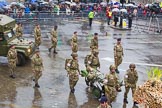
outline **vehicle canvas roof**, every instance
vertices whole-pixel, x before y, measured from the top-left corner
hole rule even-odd
[[[8,16],[0,14],[0,32],[5,32],[6,30],[10,30],[15,27],[16,22],[15,19],[12,18]]]

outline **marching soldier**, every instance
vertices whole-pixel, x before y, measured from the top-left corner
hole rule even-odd
[[[10,76],[11,78],[15,78],[15,72],[17,57],[17,52],[14,45],[11,45],[9,50],[8,53],[7,57],[8,59],[8,66],[10,69]]]
[[[120,91],[120,85],[118,77],[115,72],[115,66],[114,65],[110,65],[109,70],[110,68],[110,72],[108,75],[107,73],[105,79],[104,83],[105,95],[108,96],[106,97],[110,99],[110,104],[116,99],[117,95],[117,91]]]
[[[77,32],[75,31],[72,37],[71,42],[72,53],[77,53],[78,49],[78,41]]]
[[[49,48],[49,52],[51,52],[51,49],[54,48],[54,49],[53,53],[57,54],[56,50],[57,42],[58,41],[57,38],[58,34],[57,36],[57,26],[54,26],[54,30],[53,28],[51,32],[52,37],[51,35],[52,46]]]
[[[129,69],[128,69],[124,78],[125,86],[124,101],[126,103],[128,103],[127,99],[127,95],[130,89],[132,90],[132,98],[136,89],[136,84],[138,80],[138,75],[136,70],[134,69],[136,68],[135,64],[130,64],[129,67]],[[135,101],[134,104],[136,104]]]
[[[98,49],[95,49],[91,52],[93,53],[91,57],[89,58],[88,62],[88,66],[89,66],[94,69],[97,70],[97,68],[100,68],[100,63],[98,55],[99,53]]]
[[[18,25],[16,29],[16,36],[18,37],[22,37],[23,33],[22,24],[20,23],[18,23]]]
[[[40,87],[38,83],[39,78],[42,76],[43,66],[43,62],[41,57],[40,56],[39,50],[36,50],[36,51],[32,58],[32,66],[34,75],[35,87],[39,87],[38,88]]]
[[[118,66],[122,63],[122,59],[124,55],[123,50],[123,48],[121,44],[121,38],[118,38],[117,41],[117,43],[114,47],[114,58],[115,62],[116,72],[119,73]]]
[[[78,45],[78,41],[77,32],[76,30],[73,35],[71,41],[71,45],[73,43],[77,43]]]
[[[74,88],[76,85],[79,79],[80,69],[79,71],[78,57],[77,59],[78,55],[76,53],[72,53],[71,55],[73,59],[69,61],[68,65],[67,63],[68,69],[67,70],[69,77],[69,82],[71,93],[74,93],[75,92],[75,88]]]
[[[35,42],[37,47],[39,48],[39,47],[41,43],[41,32],[40,25],[38,23],[35,27],[34,32]]]
[[[98,33],[94,33],[94,37],[95,38],[91,39],[91,45],[90,46],[91,50],[96,49],[98,49]]]

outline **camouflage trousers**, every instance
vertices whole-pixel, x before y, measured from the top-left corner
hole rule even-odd
[[[10,70],[10,74],[13,75],[14,75],[15,70],[16,66],[16,60],[9,60],[8,65],[8,66]]]
[[[35,38],[35,42],[37,47],[40,46],[41,42],[41,39],[39,35],[38,38]]]
[[[124,98],[127,99],[127,96],[130,89],[131,89],[132,93],[132,97],[134,97],[134,93],[136,89],[136,84],[127,84],[126,86],[125,84],[125,89]]]
[[[51,48],[56,48],[57,44],[57,42],[52,42],[52,46],[49,48],[53,49]]]
[[[40,71],[34,71],[34,74],[35,84],[38,84],[38,81],[42,75],[42,72]]]
[[[116,69],[118,69],[118,67],[122,62],[122,57],[116,57],[118,58],[114,58],[115,62]]]
[[[69,81],[70,89],[74,89],[74,88],[76,85],[79,79],[79,74],[78,76],[77,72],[71,73],[73,72],[70,72],[69,77]]]
[[[107,86],[109,85],[104,85],[105,93],[105,94],[107,98],[108,100],[109,98],[109,103],[112,103],[114,100],[115,102],[115,100],[117,96],[117,92],[115,87]]]

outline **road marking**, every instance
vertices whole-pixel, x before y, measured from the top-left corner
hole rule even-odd
[[[137,62],[131,62],[123,61],[122,63],[126,64],[130,64],[133,63],[137,65],[148,66],[162,67],[162,65],[154,64],[141,63]],[[101,60],[109,61],[110,62],[114,62],[114,59],[109,57],[105,57],[107,58],[101,58]]]

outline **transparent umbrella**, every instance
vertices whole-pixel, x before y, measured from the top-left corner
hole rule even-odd
[[[114,8],[113,10],[112,8],[112,12],[119,12],[119,9],[118,8]]]

